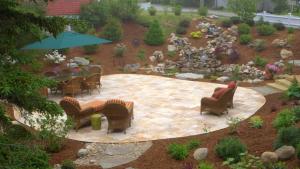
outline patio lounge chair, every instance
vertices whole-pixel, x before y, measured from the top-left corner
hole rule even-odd
[[[205,97],[201,99],[201,104],[200,113],[201,115],[203,111],[207,111],[214,114],[219,115],[223,114],[224,112],[228,113],[228,102],[230,101],[232,94],[232,93],[234,89],[230,88],[224,88],[222,92],[219,97],[215,98],[216,97]]]
[[[82,125],[81,120],[82,120],[89,117],[93,114],[99,113],[103,110],[105,103],[105,101],[98,100],[92,101],[88,103],[81,105],[79,103],[75,98],[69,97],[64,97],[60,102],[60,106],[63,108],[67,115],[73,118],[75,122],[75,128],[77,132]]]
[[[81,77],[78,77],[74,78],[66,82],[62,83],[62,89],[63,95],[65,95],[69,94],[74,97],[77,94],[82,92],[81,87],[82,81],[83,83],[83,78]]]
[[[126,129],[130,127],[131,125],[131,121],[133,118],[133,109],[134,103],[132,102],[126,102],[121,100],[113,99],[112,100],[108,100],[105,104],[103,111],[102,110],[103,113],[106,117],[108,121],[108,128],[107,133],[111,132],[115,130],[123,130],[125,134],[126,133]]]

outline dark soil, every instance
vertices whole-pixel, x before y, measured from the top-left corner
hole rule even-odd
[[[193,163],[196,167],[197,161],[193,159],[191,152],[187,159],[183,161],[177,161],[172,159],[166,152],[166,147],[171,143],[186,143],[192,139],[200,140],[202,143],[201,147],[207,147],[209,150],[207,161],[215,165],[215,169],[225,169],[228,167],[222,166],[222,161],[214,152],[214,147],[220,139],[230,135],[228,129],[224,129],[206,134],[186,137],[153,141],[153,146],[138,159],[130,163],[117,167],[112,168],[115,169],[123,169],[127,167],[133,167],[139,169],[182,169],[186,163]],[[240,138],[247,146],[250,153],[259,156],[265,151],[273,151],[272,145],[276,136],[276,130],[272,126],[272,121],[276,116],[277,112],[284,108],[292,106],[293,102],[290,102],[286,105],[282,106],[281,94],[274,94],[266,96],[267,102],[256,114],[260,116],[264,121],[264,126],[260,129],[251,128],[247,120],[242,121],[238,129],[238,133],[233,135]],[[51,164],[59,163],[65,159],[75,159],[75,155],[78,150],[83,144],[79,142],[69,140],[66,147],[62,152],[52,155]],[[300,160],[294,158],[286,162],[289,169],[293,169],[300,166]],[[93,166],[81,166],[80,169],[100,169],[99,167]],[[271,110],[274,106],[277,111],[273,112]],[[300,128],[300,123],[296,125]]]

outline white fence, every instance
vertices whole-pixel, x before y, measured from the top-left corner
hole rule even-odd
[[[264,21],[272,23],[281,23],[287,26],[288,27],[300,28],[300,17],[293,16],[289,13],[287,16],[277,15],[270,14],[266,12],[262,12],[264,13],[257,13],[255,19],[254,17],[254,21],[259,21],[262,17]]]

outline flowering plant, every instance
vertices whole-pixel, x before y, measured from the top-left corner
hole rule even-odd
[[[280,66],[279,68],[277,65],[273,64],[267,64],[265,69],[267,70],[265,71],[268,71],[274,75],[275,74],[277,74],[281,72]]]
[[[45,55],[47,61],[48,60],[52,62],[57,64],[61,63],[66,60],[66,56],[59,53],[58,50],[53,50],[55,51],[51,51],[53,52]]]

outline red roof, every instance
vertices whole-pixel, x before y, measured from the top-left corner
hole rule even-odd
[[[71,15],[78,15],[80,12],[80,7],[81,5],[90,3],[91,0],[54,0],[52,1],[48,1],[47,11],[47,15],[50,16],[54,16]]]

